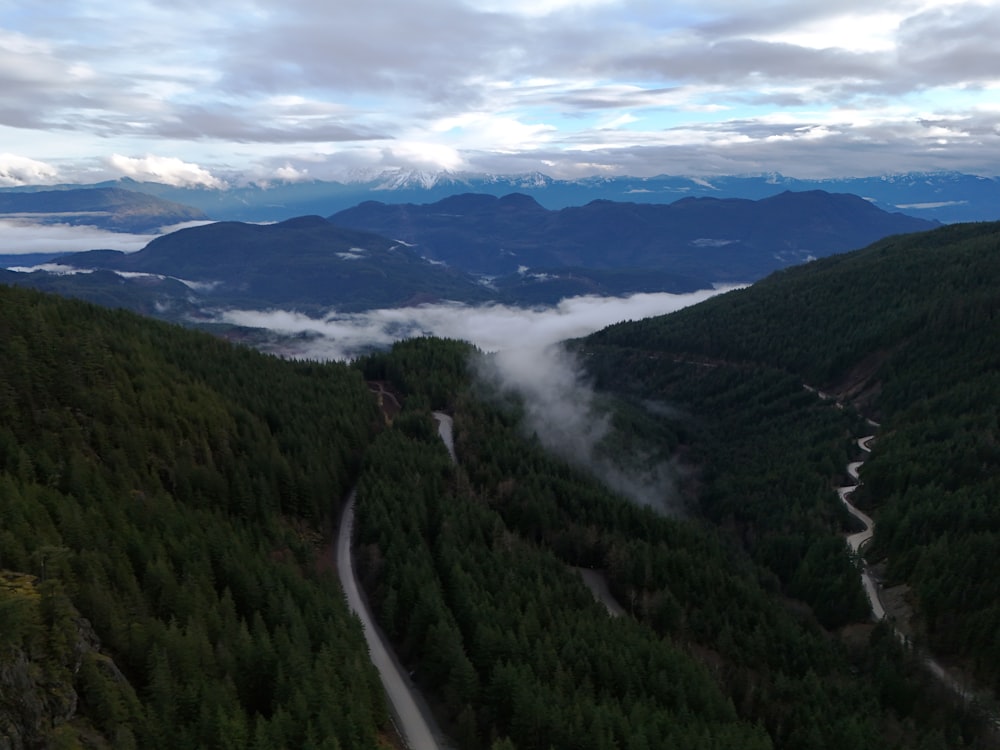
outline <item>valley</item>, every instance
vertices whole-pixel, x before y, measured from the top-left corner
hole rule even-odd
[[[906,647],[913,648],[913,629],[911,620],[914,616],[913,610],[894,592],[891,596],[883,588],[882,582],[864,559],[862,549],[875,535],[875,523],[872,518],[853,505],[849,498],[861,484],[860,471],[865,461],[851,461],[845,469],[855,484],[837,488],[838,495],[848,510],[865,528],[846,537],[847,545],[853,555],[859,561],[861,581],[871,609],[872,618],[877,622],[884,621],[888,622],[896,638]],[[916,647],[919,659],[926,670],[960,700],[974,711],[980,713],[1000,734],[1000,710],[997,706],[997,698],[981,685],[976,685],[969,674],[959,675],[957,667],[947,667],[924,650]],[[872,453],[872,444],[876,438],[874,434],[856,439],[858,448],[866,454]],[[878,428],[879,424],[868,421],[872,427]]]
[[[339,527],[339,572],[358,582],[403,671],[399,681],[417,686],[449,744],[462,748],[631,747],[808,747],[990,747],[989,724],[929,679],[918,655],[926,649],[974,674],[986,695],[995,676],[989,639],[991,568],[993,434],[996,226],[982,225],[888,238],[862,250],[792,268],[667,316],[622,323],[566,344],[560,373],[547,354],[521,357],[523,381],[483,378],[500,358],[461,341],[416,337],[345,364],[282,360],[174,325],[4,286],[0,454],[5,570],[46,580],[94,626],[97,649],[125,678],[114,687],[91,672],[64,676],[81,709],[56,725],[64,733],[127,737],[116,746],[174,746],[231,733],[267,746],[336,737],[342,747],[373,747],[393,732],[378,675],[362,655],[375,628],[358,624],[317,555]],[[914,653],[871,616],[871,604],[844,542],[847,536],[889,587],[910,586]],[[877,521],[866,543],[835,489],[846,463],[858,475],[858,437],[870,429],[862,413],[879,419],[878,441],[849,500],[858,513]],[[6,659],[30,652],[42,660],[67,632],[54,604],[42,615],[46,630],[12,626]],[[647,489],[663,501],[636,505],[593,473],[615,464],[632,472],[666,465]],[[552,393],[531,383],[559,384],[572,396],[565,412],[537,412],[533,401]],[[585,454],[573,431],[539,429],[540,413],[586,432],[601,424]],[[20,595],[0,593],[4,623],[31,616]],[[814,382],[825,392],[852,382],[840,410],[800,386]],[[599,602],[578,571],[600,571],[608,591]],[[973,568],[939,542],[943,527],[976,562]],[[353,525],[341,522],[341,502],[356,487]],[[611,602],[628,603],[628,615],[608,616]],[[293,229],[327,232],[319,221]]]

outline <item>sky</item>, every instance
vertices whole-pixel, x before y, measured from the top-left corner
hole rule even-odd
[[[1000,3],[956,0],[570,0],[231,0],[46,0],[0,0],[0,185],[87,183],[126,176],[175,184],[223,187],[253,181],[342,179],[387,169],[511,174],[538,171],[554,177],[751,174],[774,172],[806,178],[949,170],[996,177],[1000,170]]]

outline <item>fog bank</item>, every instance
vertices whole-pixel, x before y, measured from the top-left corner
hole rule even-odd
[[[162,227],[156,233],[140,234],[111,231],[93,226],[37,223],[25,218],[8,218],[0,218],[0,255],[19,255],[39,253],[53,253],[66,254],[98,249],[110,249],[125,252],[134,252],[141,249],[158,236],[184,228],[210,223],[206,221],[197,221]]]
[[[501,305],[469,306],[461,304],[439,304],[408,308],[375,310],[356,314],[331,314],[320,320],[289,311],[228,311],[220,314],[222,320],[233,324],[268,329],[285,335],[272,349],[286,356],[322,360],[351,358],[402,339],[426,335],[465,340],[475,344],[484,354],[477,362],[477,375],[502,391],[516,393],[524,403],[527,429],[550,451],[601,479],[607,486],[635,502],[668,514],[682,514],[676,487],[679,468],[672,462],[631,454],[628,467],[613,463],[601,446],[613,428],[611,416],[602,406],[579,361],[559,343],[589,334],[614,323],[670,313],[737,287],[733,286],[683,294],[639,294],[621,298],[583,297],[568,299],[554,307],[525,309]],[[646,404],[649,412],[669,410],[669,405]]]
[[[602,404],[578,358],[559,343],[543,347],[509,348],[477,359],[477,373],[480,378],[505,392],[514,392],[520,397],[525,409],[525,428],[529,436],[535,436],[547,450],[600,479],[606,486],[641,505],[647,505],[661,512],[678,516],[682,511],[676,486],[680,468],[671,461],[657,461],[649,455],[629,455],[629,466],[622,466],[611,460],[602,443],[612,435],[612,416]]]
[[[670,313],[736,287],[731,286],[680,294],[661,293],[632,295],[627,297],[577,297],[564,300],[554,307],[522,308],[497,304],[474,306],[456,303],[444,303],[404,308],[382,309],[356,313],[331,313],[320,319],[289,311],[228,310],[219,313],[218,320],[232,324],[265,329],[296,338],[283,341],[275,349],[290,357],[325,360],[348,360],[374,348],[386,347],[399,340],[421,336],[436,336],[469,341],[485,352],[493,352],[515,348],[541,348],[556,342],[587,335],[614,323]]]

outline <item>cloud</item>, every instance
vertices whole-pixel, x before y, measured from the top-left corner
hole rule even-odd
[[[968,201],[962,200],[957,201],[945,201],[931,202],[900,204],[896,204],[895,207],[902,210],[917,210],[934,209],[951,206],[966,204]]]
[[[677,462],[660,460],[633,449],[628,458],[628,467],[618,463],[605,448],[606,441],[613,440],[612,414],[596,393],[577,357],[558,343],[541,347],[515,347],[477,358],[475,365],[478,377],[504,392],[514,392],[519,396],[524,410],[524,429],[529,436],[537,438],[544,447],[570,463],[602,480],[608,487],[641,505],[648,505],[663,513],[680,514],[682,510],[676,485],[681,470]]]
[[[90,226],[50,225],[41,225],[0,218],[0,255],[19,255],[35,253],[72,253],[95,249],[109,249],[131,252],[140,250],[153,239],[156,235],[133,234],[112,232]]]
[[[209,171],[195,164],[184,162],[177,158],[149,155],[139,158],[113,154],[109,159],[109,165],[123,175],[142,181],[155,181],[178,187],[191,186],[200,186],[212,188],[225,188],[225,183],[212,175]]]
[[[663,173],[718,174],[733,171],[778,171],[802,177],[959,168],[979,174],[1000,174],[1000,142],[991,88],[998,85],[1000,5],[956,0],[899,0],[878,4],[865,1],[771,0],[753,5],[725,0],[681,0],[667,4],[633,0],[540,1],[393,0],[347,8],[313,0],[263,0],[248,8],[227,0],[164,4],[143,0],[116,7],[101,0],[52,0],[44,16],[27,0],[10,0],[0,38],[0,130],[7,150],[38,165],[57,164],[62,180],[93,178],[92,161],[103,158],[103,172],[184,185],[220,186],[235,173],[266,175],[285,165],[298,175],[311,159],[311,176],[328,179],[355,167],[458,168],[506,173],[543,168],[559,178],[598,173]],[[843,137],[815,140],[808,151],[780,148],[756,135],[777,116],[804,128],[830,127]],[[932,143],[915,123],[957,115],[976,122],[966,142]],[[5,171],[0,161],[0,184],[54,181],[54,169]],[[869,161],[866,142],[881,137],[878,163]],[[881,123],[876,133],[860,124],[865,119]],[[859,115],[843,122],[835,115],[850,111]]]
[[[348,360],[373,347],[385,347],[398,340],[424,335],[467,340],[486,352],[518,348],[542,348],[557,342],[586,335],[613,323],[669,313],[733,288],[720,287],[686,294],[638,294],[625,297],[571,297],[550,308],[521,308],[503,305],[470,306],[456,303],[376,310],[361,313],[343,314],[333,313],[320,319],[289,311],[228,310],[219,313],[219,319],[230,324],[266,329],[297,338],[281,341],[280,352],[296,358]]]
[[[621,298],[581,297],[566,299],[555,307],[526,309],[500,305],[473,307],[456,303],[371,311],[357,314],[332,314],[320,320],[290,311],[226,311],[219,314],[219,320],[237,325],[268,329],[282,335],[268,348],[285,356],[309,359],[348,359],[406,338],[431,335],[470,341],[486,354],[478,363],[479,375],[501,388],[517,392],[524,401],[528,428],[545,446],[604,481],[609,487],[634,501],[670,513],[680,513],[675,486],[680,469],[671,462],[633,454],[630,467],[622,467],[609,459],[602,443],[610,434],[611,422],[573,355],[564,350],[559,342],[589,334],[613,323],[670,313],[733,288],[727,287],[686,294],[639,294]]]
[[[58,179],[58,170],[54,167],[47,163],[9,153],[2,153],[0,157],[0,186],[15,186],[50,182]]]

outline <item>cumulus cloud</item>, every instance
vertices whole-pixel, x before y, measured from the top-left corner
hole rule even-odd
[[[15,186],[31,184],[46,183],[56,180],[58,176],[58,170],[50,164],[10,153],[2,153],[0,157],[0,186]]]
[[[309,169],[298,169],[286,162],[283,166],[276,168],[273,173],[274,179],[285,182],[298,182],[310,180]]]
[[[129,157],[114,153],[109,159],[109,165],[123,175],[142,181],[154,181],[178,187],[193,186],[200,186],[212,188],[225,188],[225,183],[212,175],[209,171],[195,164],[185,162],[178,158],[149,155],[142,157]]]

